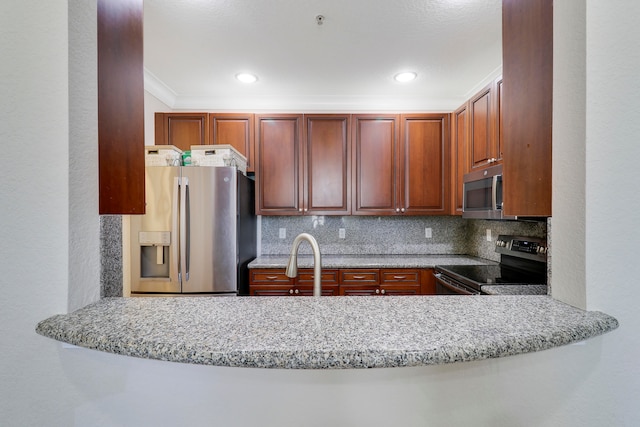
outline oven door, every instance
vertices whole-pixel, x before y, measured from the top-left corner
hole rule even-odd
[[[434,274],[436,281],[436,295],[480,295],[481,292],[471,288],[456,280],[448,276],[441,273]]]

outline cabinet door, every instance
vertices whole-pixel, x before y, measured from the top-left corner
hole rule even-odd
[[[494,137],[495,145],[495,153],[497,161],[501,161],[503,157],[503,152],[504,148],[503,143],[503,109],[502,105],[503,99],[503,79],[501,75],[494,83],[495,99],[494,113],[495,117],[494,121],[495,127],[495,133]]]
[[[353,202],[352,213],[358,215],[371,215],[392,214],[396,212],[399,188],[395,171],[397,167],[398,149],[398,115],[354,115],[352,121],[352,142],[354,147],[353,161],[354,165],[353,190]]]
[[[208,113],[155,113],[155,145],[173,145],[184,151],[190,150],[191,145],[206,145],[209,141]]]
[[[469,172],[467,157],[468,139],[468,128],[469,124],[468,113],[468,104],[466,103],[452,113],[451,154],[451,182],[452,214],[462,215],[463,205],[463,175]]]
[[[97,25],[98,141],[99,183],[99,214],[145,214],[144,107],[143,55],[143,0],[99,0],[97,6]]]
[[[410,114],[401,116],[400,153],[400,166],[398,171],[401,196],[399,204],[401,213],[413,215],[441,215],[449,212],[449,188],[450,178],[448,174],[449,150],[449,114]]]
[[[350,176],[351,166],[351,152],[349,131],[350,125],[350,115],[305,115],[305,141],[304,212],[322,215],[348,215],[351,211],[351,180]]]
[[[257,115],[256,120],[256,152],[257,156],[256,173],[257,196],[256,201],[256,214],[261,215],[302,215],[302,205],[303,165],[301,140],[302,136],[302,115],[283,115]]]
[[[542,0],[519,1],[503,0],[503,69],[504,93],[503,99],[504,141],[504,213],[508,215],[529,216],[552,216],[552,107],[553,85],[553,2]]]
[[[471,168],[483,167],[493,162],[495,158],[495,154],[493,138],[494,131],[493,112],[494,101],[493,99],[494,93],[492,89],[493,84],[489,84],[469,101],[470,136],[469,136]]]
[[[254,172],[255,147],[254,128],[254,114],[248,113],[211,113],[209,116],[210,132],[212,144],[217,145],[230,145],[247,158],[247,172]]]

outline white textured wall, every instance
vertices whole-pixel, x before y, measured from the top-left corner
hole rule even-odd
[[[554,54],[553,153],[552,238],[552,294],[555,298],[581,308],[586,308],[586,267],[586,202],[585,198],[586,176],[585,166],[586,154],[585,139],[586,135],[586,4],[583,0],[567,0],[554,3]]]
[[[171,108],[153,95],[145,90],[144,95],[144,109],[145,131],[145,145],[155,145],[155,112],[167,112],[172,111]]]
[[[272,426],[434,425],[461,426],[640,426],[640,413],[634,400],[640,393],[637,298],[638,262],[616,249],[598,251],[614,238],[625,249],[631,249],[637,222],[638,193],[631,187],[638,156],[636,140],[639,99],[636,83],[638,32],[631,17],[640,15],[636,2],[587,1],[587,79],[585,235],[572,248],[587,253],[585,272],[587,308],[606,311],[622,321],[619,330],[577,345],[498,360],[408,369],[341,371],[289,371],[207,367],[145,360],[65,347],[34,332],[36,321],[67,310],[68,293],[74,292],[67,269],[79,262],[69,246],[94,247],[93,234],[76,234],[69,223],[76,204],[83,213],[94,196],[69,189],[70,172],[69,149],[76,123],[67,126],[75,108],[94,108],[87,99],[73,95],[68,107],[67,60],[67,2],[62,0],[0,2],[0,127],[1,146],[22,157],[12,156],[0,170],[0,261],[1,265],[0,320],[0,424],[14,426],[173,426],[177,425]],[[86,7],[95,7],[95,1],[72,0],[73,19]],[[566,211],[571,198],[560,193],[553,206]],[[574,268],[554,258],[554,287],[556,271]],[[72,81],[81,90],[94,91],[93,83]],[[584,63],[567,63],[579,71]],[[554,223],[554,249],[558,226]]]
[[[100,280],[100,234],[98,192],[98,172],[96,167],[98,160],[97,97],[97,58],[95,54],[97,47],[97,40],[95,36],[97,29],[96,15],[97,10],[95,1],[72,0],[69,9],[69,137],[69,239],[69,310],[72,311],[100,299],[100,288],[93,285]]]

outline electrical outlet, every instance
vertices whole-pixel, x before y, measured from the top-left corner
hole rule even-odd
[[[285,239],[286,237],[286,228],[279,228],[279,238],[281,239]]]
[[[486,229],[486,240],[489,242],[493,241],[492,240],[492,234],[491,229]]]
[[[432,238],[432,229],[430,228],[425,228],[425,238],[429,239]]]
[[[339,238],[341,239],[345,239],[346,235],[346,230],[344,228],[340,228],[339,231]]]

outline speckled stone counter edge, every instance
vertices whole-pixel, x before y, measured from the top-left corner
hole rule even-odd
[[[41,335],[78,346],[122,355],[184,363],[234,367],[301,369],[329,369],[420,366],[487,359],[543,350],[587,339],[618,328],[617,320],[603,313],[583,311],[556,301],[547,296],[427,297],[335,297],[315,299],[311,297],[195,298],[108,298],[66,315],[57,315],[38,323],[36,330]],[[345,325],[345,320],[364,310],[368,313],[359,320],[372,325]],[[381,322],[395,326],[377,334],[370,334],[371,326]],[[238,312],[237,320],[226,323],[222,317],[209,324],[217,313],[232,318]],[[297,333],[294,337],[283,313],[290,314]],[[328,325],[319,328],[305,320],[316,318]],[[311,309],[323,313],[321,317],[309,315]],[[246,324],[234,324],[239,318],[246,318]],[[257,313],[255,318],[246,317],[253,309]],[[342,323],[331,324],[332,320],[342,317]],[[414,323],[402,323],[406,318],[414,318]],[[528,314],[519,318],[517,312]],[[499,306],[505,307],[498,316]]]

